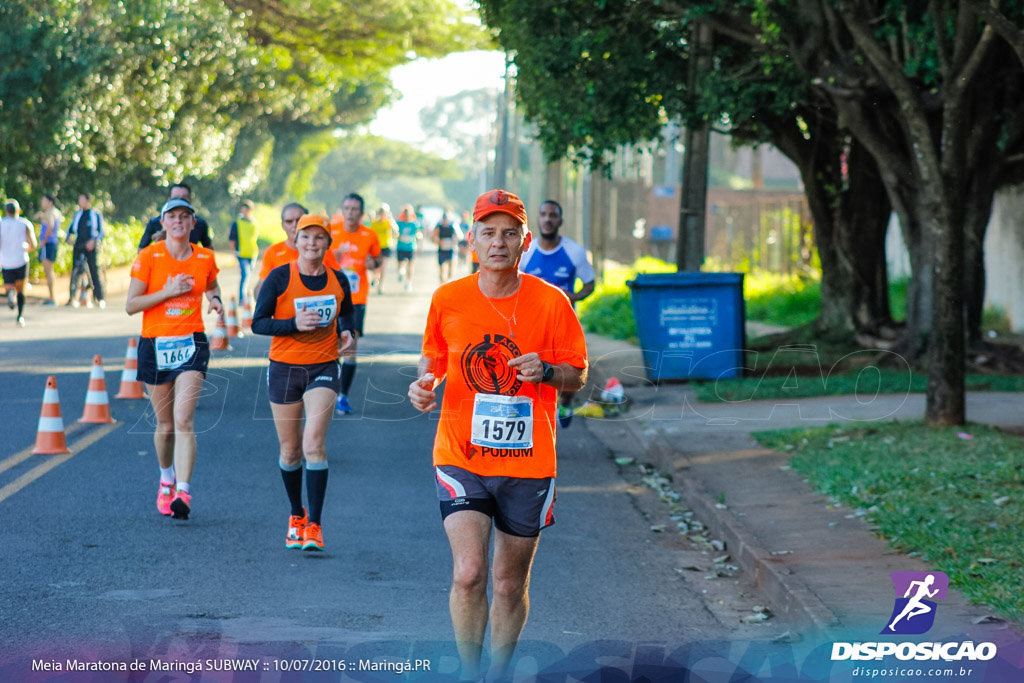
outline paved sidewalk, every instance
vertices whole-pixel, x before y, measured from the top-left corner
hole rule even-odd
[[[584,424],[620,455],[633,455],[671,475],[684,500],[737,563],[753,576],[776,615],[800,632],[814,631],[834,637],[880,632],[894,604],[889,574],[898,570],[924,571],[930,568],[922,561],[896,552],[870,531],[868,524],[849,509],[833,507],[787,467],[788,456],[761,448],[750,434],[759,430],[816,426],[842,422],[922,418],[924,410],[924,395],[880,396],[869,402],[843,397],[719,404],[697,403],[693,389],[682,383],[655,385],[645,379],[641,351],[630,344],[588,334],[592,384],[580,396],[594,396],[610,375],[620,378],[634,404],[622,418],[583,420]],[[1001,623],[975,624],[990,615],[985,608],[969,604],[961,594],[952,590],[939,611],[930,636],[959,635],[996,642],[1020,639]],[[999,425],[1024,424],[1024,394],[969,394],[967,415],[973,421]]]

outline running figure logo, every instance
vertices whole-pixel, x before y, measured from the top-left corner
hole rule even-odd
[[[474,391],[487,394],[515,395],[523,384],[517,377],[517,371],[507,365],[508,360],[521,355],[519,348],[511,338],[498,334],[486,334],[480,343],[467,346],[463,352],[461,360],[463,373],[467,383]]]
[[[879,633],[911,635],[923,634],[931,628],[934,622],[937,605],[932,599],[944,600],[948,589],[949,580],[947,575],[941,572],[924,572],[903,571],[891,573],[891,577],[896,595],[894,607],[887,626]]]

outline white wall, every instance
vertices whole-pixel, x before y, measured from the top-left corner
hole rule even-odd
[[[985,306],[997,307],[1006,313],[1014,332],[1024,331],[1024,185],[997,191],[984,245],[986,270],[986,291]],[[891,217],[886,239],[886,251],[889,278],[910,276],[910,262],[896,213]]]

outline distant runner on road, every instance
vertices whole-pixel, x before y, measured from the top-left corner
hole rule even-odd
[[[414,261],[419,241],[423,235],[422,227],[413,207],[408,204],[403,206],[397,221],[396,257],[398,266],[398,282],[404,282],[404,290],[411,292],[414,268]]]
[[[322,215],[306,214],[299,219],[296,230],[297,259],[273,269],[262,284],[252,322],[252,332],[274,336],[269,353],[268,386],[270,402],[280,447],[279,466],[290,505],[290,512],[285,541],[286,548],[319,551],[324,549],[321,518],[328,479],[326,439],[341,381],[341,369],[338,362],[339,353],[354,343],[351,294],[347,277],[323,264],[330,245],[329,218]],[[303,457],[305,461],[308,510],[302,506]]]
[[[491,629],[491,668],[487,678],[503,679],[528,615],[530,573],[541,530],[554,522],[556,462],[556,397],[559,390],[577,390],[585,384],[588,363],[583,332],[565,293],[535,277],[518,272],[520,259],[530,243],[525,207],[516,195],[497,189],[477,198],[469,246],[480,256],[481,272],[439,287],[434,294],[428,314],[418,379],[410,385],[408,395],[413,406],[425,413],[436,408],[436,387],[447,379],[439,425],[433,449],[436,485],[444,526],[453,553],[453,576],[449,603],[464,679],[479,679],[482,645],[489,620]],[[493,599],[488,610],[488,552],[494,526]]]
[[[252,269],[252,265],[258,255],[258,229],[252,218],[254,204],[248,200],[243,200],[239,207],[239,217],[231,224],[229,232],[229,243],[239,263],[240,273],[238,302],[244,305],[248,300],[246,285]]]
[[[195,214],[190,202],[180,198],[167,201],[161,210],[161,226],[167,237],[142,250],[132,266],[126,309],[129,316],[143,311],[142,333],[138,347],[138,378],[147,385],[152,409],[157,421],[154,440],[160,471],[157,507],[161,514],[188,520],[192,507],[190,481],[197,454],[194,417],[210,357],[202,311],[204,293],[209,302],[208,312],[222,313],[223,307],[217,277],[219,271],[213,250],[188,242],[195,223]]]
[[[331,246],[341,265],[342,273],[348,277],[354,305],[354,342],[343,355],[341,390],[337,400],[337,412],[342,415],[352,413],[352,408],[348,396],[356,369],[356,355],[358,340],[364,333],[364,321],[369,288],[368,270],[376,269],[381,257],[381,248],[376,234],[369,228],[360,224],[366,207],[363,198],[358,194],[350,193],[343,199],[342,208],[343,220],[331,226],[333,240]]]
[[[573,305],[591,294],[595,287],[595,274],[587,256],[586,250],[577,242],[559,234],[563,219],[562,206],[554,200],[547,200],[541,204],[539,212],[539,229],[540,239],[532,243],[523,258],[519,268],[524,272],[539,277],[565,291]],[[560,395],[558,414],[560,425],[568,428],[573,416],[572,403],[576,392],[564,391]],[[575,291],[577,278],[584,283],[579,291]]]
[[[27,278],[31,251],[36,249],[37,241],[32,223],[20,215],[20,204],[14,199],[9,199],[4,203],[3,217],[0,221],[0,266],[9,308],[17,308],[16,326],[25,327],[24,308],[25,300],[24,283]]]

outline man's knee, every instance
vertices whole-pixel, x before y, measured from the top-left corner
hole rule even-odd
[[[461,558],[454,563],[453,574],[453,588],[461,592],[471,593],[475,592],[486,591],[488,575],[488,570],[486,558],[474,557],[470,558]]]
[[[521,599],[527,592],[528,579],[529,573],[524,574],[519,572],[501,572],[496,569],[493,579],[493,584],[492,588],[495,598],[501,599],[507,601],[513,601]]]

